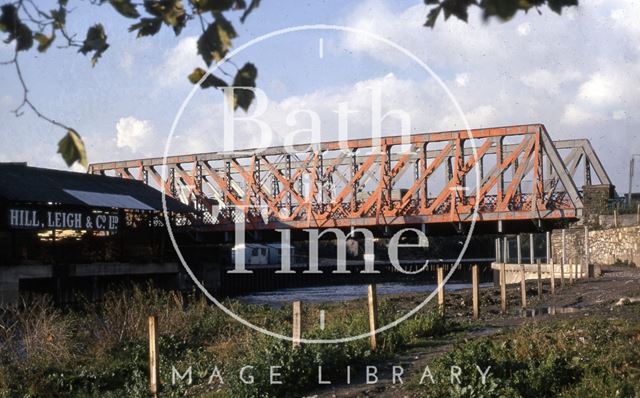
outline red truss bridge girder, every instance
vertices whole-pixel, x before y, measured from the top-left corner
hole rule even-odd
[[[575,219],[581,216],[583,204],[575,179],[581,162],[584,166],[584,185],[592,184],[591,169],[602,184],[611,183],[588,140],[569,140],[553,142],[542,123],[481,129],[428,133],[305,145],[292,154],[282,147],[232,152],[207,153],[168,157],[165,163],[161,157],[89,165],[89,172],[139,179],[201,210],[203,215],[198,222],[220,230],[231,230],[235,221],[244,221],[247,229],[310,228],[464,222],[470,222],[475,216],[477,221]],[[559,150],[570,151],[564,161]]]

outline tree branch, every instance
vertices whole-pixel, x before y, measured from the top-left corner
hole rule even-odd
[[[25,106],[29,108],[33,111],[35,115],[44,120],[54,125],[67,130],[75,130],[64,124],[46,116],[31,102],[28,95],[29,91],[28,87],[23,77],[22,71],[18,59],[18,53],[16,50],[13,60],[8,63],[14,63],[15,67],[17,76],[23,90],[23,98],[21,103],[13,112],[17,117],[21,116],[24,112],[23,110]]]

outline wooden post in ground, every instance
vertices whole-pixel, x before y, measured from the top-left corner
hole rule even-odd
[[[534,250],[534,238],[533,234],[529,234],[529,245],[530,251],[529,249],[530,264],[534,264],[535,260],[534,259],[535,255]]]
[[[501,310],[502,314],[506,314],[507,303],[506,296],[506,265],[503,261],[500,265],[500,284],[501,306]]]
[[[445,300],[444,295],[445,291],[444,284],[444,270],[442,266],[437,267],[437,275],[438,295],[437,293],[438,299],[438,307],[441,315],[444,316],[445,314]]]
[[[301,301],[294,301],[292,305],[292,343],[293,347],[299,347],[301,338]]]
[[[579,279],[580,271],[579,267],[580,263],[580,260],[578,255],[575,256],[574,265],[574,279],[577,280]]]
[[[618,226],[618,213],[617,209],[614,209],[614,227],[617,228]]]
[[[522,308],[525,309],[526,307],[526,279],[525,266],[522,261],[521,244],[521,238],[518,234],[516,239],[517,249],[517,258],[518,264],[520,268],[521,278],[521,292]]]
[[[574,260],[573,261],[572,259],[571,264],[569,264],[569,284],[573,284],[574,275],[575,271],[575,267]]]
[[[546,253],[547,263],[549,262],[552,257],[551,238],[550,232],[548,230],[545,235],[546,241]]]
[[[538,296],[541,297],[543,292],[542,285],[541,265],[541,261],[539,258],[536,263],[537,265],[537,280]]]
[[[565,273],[564,273],[566,261],[566,234],[565,229],[562,229],[562,233],[561,240],[562,244],[561,259],[561,287],[564,288],[565,284]]]
[[[554,295],[555,295],[555,266],[553,260],[553,258],[549,264],[547,264],[548,269],[548,271],[550,266],[551,277],[550,280],[550,286],[551,294]]]
[[[522,264],[522,260],[521,243],[521,236],[519,235],[518,234],[516,238],[517,250],[517,262],[519,265]]]
[[[505,236],[503,239],[503,262],[508,263],[509,261],[509,251],[508,238]]]
[[[526,277],[525,266],[524,264],[520,264],[521,284],[520,288],[521,292],[521,297],[522,309],[526,309],[526,305],[527,301],[526,296]]]
[[[585,226],[584,229],[584,267],[585,267],[583,271],[584,275],[584,277],[588,278],[592,276],[589,273],[589,264],[590,260],[589,249],[589,231],[587,226]]]
[[[149,346],[149,383],[150,393],[154,398],[158,396],[158,364],[157,341],[157,317],[154,315],[148,317]]]
[[[371,336],[370,337],[370,342],[371,350],[374,351],[377,349],[377,341],[375,332],[377,328],[377,302],[376,285],[371,283],[368,287],[368,299],[369,319],[369,323]]]
[[[479,274],[478,265],[472,265],[472,291],[473,313],[473,318],[478,320],[479,316]]]

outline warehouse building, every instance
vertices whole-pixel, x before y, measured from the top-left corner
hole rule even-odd
[[[84,293],[95,300],[109,284],[141,280],[152,280],[157,284],[175,287],[181,277],[181,270],[167,236],[163,211],[161,192],[138,181],[106,176],[30,167],[23,163],[0,163],[0,303],[15,301],[22,292],[52,293],[61,302],[72,300],[75,293]],[[166,196],[167,212],[179,235],[180,226],[189,225],[197,216],[196,210]]]

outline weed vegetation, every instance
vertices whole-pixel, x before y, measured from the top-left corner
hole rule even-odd
[[[148,396],[148,316],[154,314],[158,317],[161,393],[162,397],[201,396],[245,397],[279,397],[298,396],[318,385],[318,367],[323,366],[323,378],[330,378],[344,371],[347,365],[367,364],[387,358],[407,344],[443,333],[446,329],[443,318],[433,312],[423,312],[378,337],[378,350],[372,352],[367,338],[344,344],[309,344],[293,349],[291,342],[266,336],[240,324],[196,294],[188,296],[151,288],[111,292],[98,304],[82,303],[71,309],[60,309],[44,296],[25,299],[17,305],[2,309],[0,323],[0,397],[57,397],[64,396],[139,397]],[[311,339],[339,338],[368,332],[367,304],[360,301],[352,304],[327,306],[303,305],[303,337]],[[242,304],[236,301],[227,301],[226,305],[252,323],[284,335],[291,335],[291,309]],[[382,299],[379,309],[380,322],[390,322],[402,314]],[[326,329],[320,330],[318,319],[320,308],[327,311]],[[271,366],[279,366],[279,385],[270,381]],[[250,365],[243,378],[254,382],[247,384],[239,377],[241,368]],[[191,384],[184,374],[191,368]]]

